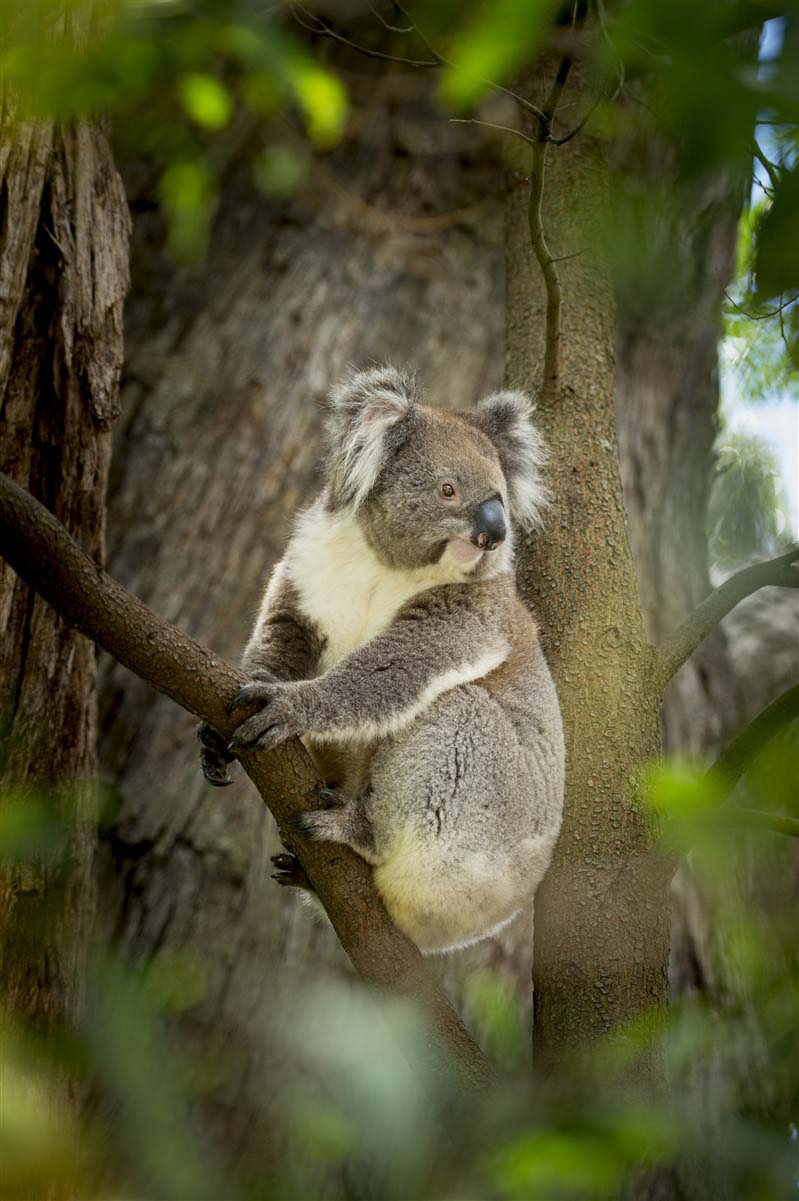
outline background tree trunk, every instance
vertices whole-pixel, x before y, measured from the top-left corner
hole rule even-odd
[[[103,561],[105,495],[110,446],[110,423],[116,415],[122,354],[122,309],[128,282],[129,217],[123,190],[103,131],[82,123],[67,127],[16,123],[8,102],[0,126],[0,468],[49,507],[91,556]],[[94,648],[17,578],[8,565],[0,563],[0,783],[3,805],[34,802],[45,806],[60,835],[56,854],[3,865],[0,874],[0,991],[6,1011],[44,1033],[75,1021],[80,1012],[94,897],[91,866],[96,836],[96,709]]]
[[[544,641],[557,683],[566,732],[567,778],[564,824],[553,862],[536,899],[535,980],[535,1037],[545,1059],[604,1032],[665,998],[669,920],[667,877],[651,855],[651,837],[632,786],[637,770],[659,753],[659,699],[650,679],[650,660],[627,535],[616,449],[613,370],[615,333],[613,295],[599,247],[607,220],[607,177],[604,146],[587,132],[548,153],[543,218],[552,255],[570,257],[560,263],[563,291],[560,390],[554,402],[539,409],[539,419],[550,446],[554,501],[543,533],[522,548],[518,571],[524,594],[541,620]],[[507,209],[507,381],[514,386],[532,387],[543,355],[545,297],[540,272],[530,249],[527,182],[522,159],[509,189]],[[525,94],[541,107],[554,75],[554,65],[538,63],[520,82]],[[568,84],[572,114],[591,101],[583,70],[574,66]]]
[[[716,171],[690,187],[679,181],[676,155],[646,127],[614,149],[616,195],[633,207],[642,190],[646,200],[645,223],[633,245],[636,251],[636,278],[617,281],[617,423],[628,526],[637,567],[647,634],[653,642],[661,639],[687,615],[711,589],[705,520],[713,469],[713,445],[719,429],[718,343],[722,333],[721,306],[732,276],[739,219],[744,202],[744,184]],[[667,689],[662,710],[665,752],[702,755],[725,743],[739,720],[737,686],[723,632],[718,629],[680,671]]]

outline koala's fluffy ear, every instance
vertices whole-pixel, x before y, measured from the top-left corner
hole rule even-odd
[[[376,483],[388,455],[408,437],[414,420],[417,388],[412,376],[387,366],[368,370],[354,372],[333,388],[328,401],[327,436],[328,457],[326,472],[334,504],[358,507],[365,499]]]
[[[531,528],[541,525],[541,513],[549,501],[549,493],[541,478],[541,472],[548,459],[545,443],[533,424],[532,417],[534,406],[526,394],[515,391],[502,391],[485,398],[477,406],[477,417],[480,427],[493,443],[498,453],[508,485],[511,514],[521,526]]]

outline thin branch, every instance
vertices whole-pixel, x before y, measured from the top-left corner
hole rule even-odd
[[[532,102],[510,89],[502,85],[486,80],[482,80],[486,85],[494,91],[505,95],[511,98],[523,108],[531,113],[539,121],[546,118],[544,112]]]
[[[789,340],[785,330],[784,312],[785,306],[781,305],[779,309],[779,318],[780,334],[790,363],[795,367],[799,367],[799,355],[794,347]]]
[[[341,34],[321,18],[310,12],[296,1],[290,4],[295,19],[300,26],[312,33],[338,42],[366,56],[415,68],[437,69],[446,66],[457,70],[455,64],[436,49],[403,6],[395,2],[394,7],[410,23],[407,31],[389,25],[385,27],[399,32],[415,32],[432,56],[432,60],[419,60],[375,50],[354,41]],[[482,83],[492,90],[508,96],[540,120],[544,115],[541,109],[524,97],[504,86],[483,78]],[[298,9],[308,19],[302,20],[297,14]],[[375,13],[385,26],[385,20]]]
[[[753,149],[755,156],[764,168],[771,182],[772,189],[776,190],[779,183],[779,175],[778,170],[775,165],[771,163],[765,155],[756,138],[753,141]]]
[[[654,649],[653,665],[655,681],[662,691],[678,670],[715,626],[745,597],[766,586],[799,587],[799,547],[793,545],[788,552],[774,559],[754,564],[734,574],[706,598],[671,636]]]
[[[754,321],[758,321],[770,319],[783,313],[785,309],[790,308],[799,298],[799,292],[790,297],[786,301],[781,301],[777,307],[769,311],[761,313],[753,313],[734,300],[727,290],[724,288],[724,294],[729,303],[743,315],[749,319]]]
[[[232,698],[248,677],[156,614],[100,569],[80,548],[50,511],[0,472],[0,553],[21,578],[44,597],[64,618],[142,678],[229,737],[234,729],[224,703]],[[328,914],[341,944],[361,977],[373,985],[408,996],[419,1004],[429,1023],[431,1048],[448,1059],[465,1085],[484,1086],[491,1078],[491,1067],[426,969],[419,950],[393,925],[374,888],[371,870],[363,860],[345,847],[298,838],[290,819],[304,807],[304,800],[319,778],[300,742],[294,738],[274,752],[241,752],[240,761],[275,817],[284,842],[297,853]]]
[[[414,31],[430,54],[436,59],[439,66],[446,66],[454,70],[458,70],[456,64],[442,54],[432,43],[405,7],[394,0],[394,6],[409,23]],[[530,112],[540,120],[543,116],[543,112],[534,104],[521,95],[506,87],[486,78],[481,78],[481,82],[494,91],[505,95],[511,98],[523,108]]]
[[[404,27],[393,24],[386,19],[379,11],[375,3],[369,0],[369,8],[372,13],[387,31],[403,34],[414,32],[414,28],[413,24]],[[399,10],[399,6],[395,6]]]
[[[409,66],[415,68],[435,68],[440,66],[440,61],[418,60],[408,57],[391,54],[367,47],[353,41],[337,31],[319,16],[310,12],[302,4],[292,3],[291,7],[295,20],[301,27],[318,36],[328,38],[344,45],[368,57]],[[299,10],[307,20],[302,20],[297,14]]]
[[[520,130],[513,127],[503,125],[475,118],[450,118],[448,123],[456,123],[478,125],[514,135],[533,147],[537,145],[536,141]]]
[[[538,138],[534,147],[531,167],[528,218],[532,247],[544,280],[546,295],[544,369],[540,400],[542,404],[556,403],[559,391],[559,361],[562,291],[559,273],[546,239],[542,211],[546,163],[547,144],[551,139],[552,123],[572,66],[572,60],[567,57],[561,61],[543,111],[543,117],[539,121]]]
[[[549,138],[552,145],[559,146],[565,145],[581,132],[604,99],[603,94],[599,94],[594,100],[578,123],[566,134],[557,138],[553,137]]]
[[[752,720],[728,745],[718,757],[710,769],[714,774],[722,776],[730,789],[735,785],[757,755],[791,722],[799,718],[799,684],[785,692]]]

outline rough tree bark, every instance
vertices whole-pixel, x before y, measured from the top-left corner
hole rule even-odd
[[[550,152],[543,211],[549,246],[562,275],[559,378],[541,391],[540,420],[552,450],[554,509],[544,533],[523,550],[518,571],[526,593],[541,618],[562,705],[567,735],[567,790],[564,826],[552,867],[539,892],[536,907],[535,1003],[536,1044],[545,1059],[613,1028],[666,999],[670,868],[656,855],[652,835],[637,803],[639,770],[660,752],[658,712],[663,692],[678,669],[739,599],[767,581],[797,587],[796,552],[764,567],[765,579],[754,580],[760,569],[741,574],[709,598],[656,648],[647,641],[628,540],[621,491],[613,405],[613,298],[600,245],[609,214],[604,147],[585,134]],[[536,235],[536,169],[527,181],[521,169],[510,177],[507,223],[507,379],[514,386],[530,386],[554,341],[550,318],[552,293]],[[521,83],[529,98],[546,113],[567,73],[562,64],[538,64]],[[569,75],[569,97],[580,110],[591,103],[580,66]]]
[[[648,1006],[665,1000],[669,934],[668,874],[652,855],[652,838],[632,787],[637,769],[660,753],[659,695],[651,677],[652,655],[645,633],[625,521],[616,444],[614,404],[614,308],[612,290],[600,248],[608,189],[604,148],[587,130],[564,146],[550,149],[542,215],[554,256],[574,256],[560,263],[563,291],[560,373],[558,392],[538,414],[550,447],[554,502],[545,531],[522,550],[519,574],[524,593],[539,617],[559,693],[567,736],[567,795],[564,824],[552,867],[536,900],[535,975],[535,1045],[543,1060],[611,1029]],[[522,164],[510,181],[507,206],[507,378],[509,385],[531,387],[543,355],[546,297],[530,247],[527,182]],[[554,75],[555,64],[540,63],[519,82],[529,99],[541,105]],[[591,103],[583,68],[575,64],[568,82],[570,100]]]
[[[0,110],[0,468],[49,507],[95,561],[103,559],[105,494],[110,448],[110,424],[118,412],[118,382],[122,359],[122,308],[128,284],[129,217],[124,192],[103,131],[84,123],[60,127],[16,121],[13,98],[5,95]],[[92,860],[96,837],[96,708],[94,648],[2,563],[0,572],[0,805],[33,798],[46,804],[65,832],[56,857],[3,865],[0,874],[0,989],[4,1011],[44,1033],[75,1020],[81,1008],[85,960],[94,908]]]

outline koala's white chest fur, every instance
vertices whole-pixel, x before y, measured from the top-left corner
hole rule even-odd
[[[315,506],[301,516],[289,547],[285,565],[288,576],[297,592],[300,607],[326,641],[319,668],[321,674],[388,627],[401,606],[416,594],[437,585],[465,579],[463,570],[448,560],[422,569],[394,570],[382,565],[366,542],[355,517],[348,513],[332,513]]]

